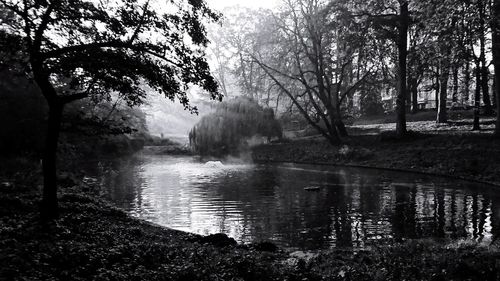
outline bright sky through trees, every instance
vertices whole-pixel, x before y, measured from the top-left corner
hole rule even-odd
[[[276,5],[278,1],[276,0],[222,0],[206,0],[210,7],[211,7],[218,10],[221,10],[226,7],[239,5],[242,6],[253,8],[272,8]]]

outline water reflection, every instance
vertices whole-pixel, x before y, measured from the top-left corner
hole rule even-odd
[[[223,232],[241,242],[260,240],[272,240],[284,247],[307,249],[353,246],[362,247],[381,240],[399,241],[410,238],[434,237],[471,238],[480,241],[489,241],[500,231],[500,199],[490,187],[465,182],[426,176],[363,169],[302,165],[257,165],[229,164],[222,166],[205,165],[185,157],[160,157],[156,156],[111,163],[103,171],[101,178],[112,200],[135,216],[177,229],[203,234]],[[303,188],[311,185],[320,187],[319,191],[307,191]]]

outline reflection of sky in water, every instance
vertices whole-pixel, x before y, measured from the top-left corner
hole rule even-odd
[[[493,234],[499,233],[500,221],[499,197],[487,186],[446,179],[374,170],[320,166],[304,166],[283,165],[275,166],[236,164],[219,165],[215,163],[206,165],[185,157],[148,157],[139,160],[121,163],[114,168],[119,174],[105,177],[112,199],[135,216],[177,229],[203,234],[223,232],[239,241],[272,240],[283,246],[310,249],[337,246],[350,246],[363,247],[367,244],[383,239],[398,240],[411,238],[434,237],[469,238],[480,240],[491,240]],[[318,186],[319,191],[307,191],[303,189],[309,186]]]

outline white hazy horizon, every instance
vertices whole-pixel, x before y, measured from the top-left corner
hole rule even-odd
[[[206,0],[210,8],[217,9],[215,10],[222,11],[224,8],[234,6],[239,6],[251,8],[266,8],[270,9],[276,6],[279,0],[225,0]]]

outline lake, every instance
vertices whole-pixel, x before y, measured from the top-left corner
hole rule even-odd
[[[100,165],[99,176],[107,191],[110,199],[133,216],[175,229],[201,234],[224,233],[240,242],[271,241],[282,247],[303,250],[323,249],[333,247],[353,247],[362,248],[382,241],[391,242],[417,238],[465,238],[488,243],[500,233],[500,191],[488,185],[447,178],[374,169],[313,165],[285,164],[200,163],[197,159],[190,157],[154,156],[138,156]]]

